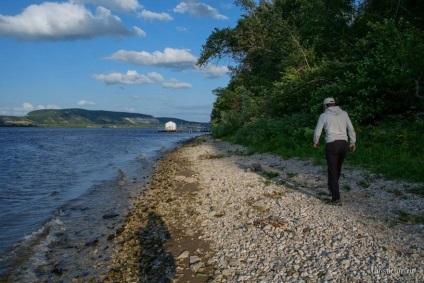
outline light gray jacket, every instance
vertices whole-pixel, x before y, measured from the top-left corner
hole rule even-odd
[[[327,108],[320,116],[314,132],[314,136],[313,138],[314,144],[318,143],[323,127],[326,133],[325,138],[326,143],[332,142],[336,140],[344,140],[348,141],[348,136],[349,138],[350,145],[355,145],[356,141],[356,134],[347,112],[342,110],[339,106],[333,106]]]

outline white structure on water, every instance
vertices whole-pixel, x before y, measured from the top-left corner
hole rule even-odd
[[[165,130],[168,131],[176,131],[177,127],[176,128],[176,123],[175,123],[171,121],[170,121],[166,123],[165,126]]]

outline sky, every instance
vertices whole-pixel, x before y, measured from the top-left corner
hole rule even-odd
[[[215,28],[234,27],[240,17],[240,8],[235,6],[233,0],[76,0],[58,1],[0,0],[0,115],[21,116],[38,109],[59,109],[76,108],[138,113],[161,117],[170,117],[199,122],[209,122],[215,96],[211,92],[218,87],[224,87],[229,83],[228,67],[230,61],[224,59],[199,69],[195,64],[208,37]]]

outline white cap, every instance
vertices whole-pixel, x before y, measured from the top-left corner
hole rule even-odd
[[[328,98],[324,99],[323,105],[324,104],[328,104],[335,103],[335,100],[332,98]]]

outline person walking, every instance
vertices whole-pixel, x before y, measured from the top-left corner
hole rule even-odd
[[[326,156],[328,171],[328,189],[332,198],[330,203],[334,205],[341,205],[341,202],[339,188],[339,180],[341,173],[342,165],[348,149],[352,152],[355,152],[356,134],[354,128],[347,112],[342,110],[338,105],[337,107],[334,98],[326,98],[323,103],[324,111],[320,116],[314,131],[313,141],[315,149],[319,147],[319,140],[323,129],[325,130],[326,152]]]

